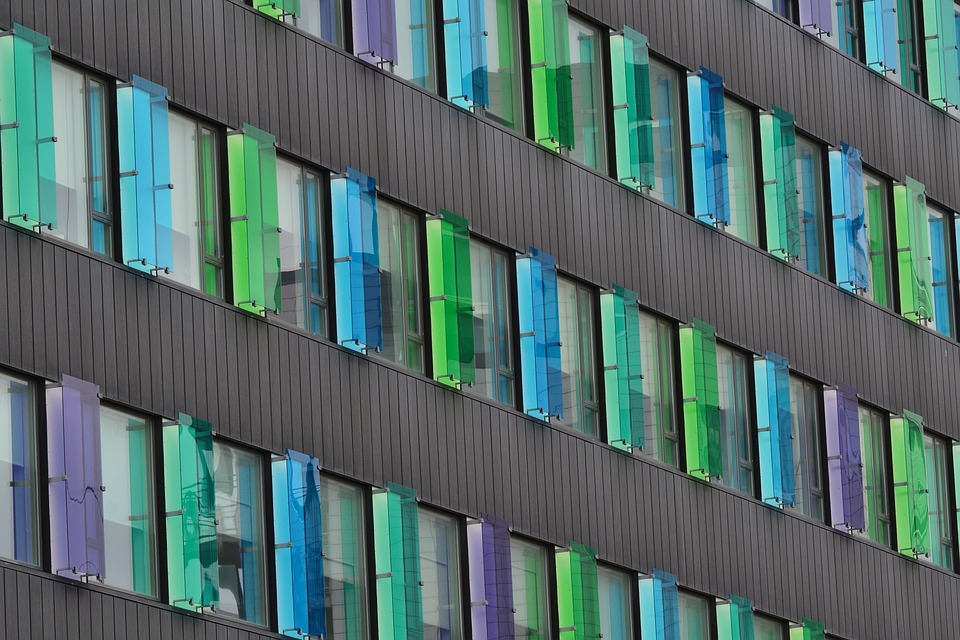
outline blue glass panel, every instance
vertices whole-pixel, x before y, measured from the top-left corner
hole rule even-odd
[[[374,350],[379,351],[383,346],[377,196],[375,179],[348,168],[345,174],[330,181],[333,212],[333,239],[335,294],[337,322],[337,338],[339,343],[359,351]]]
[[[863,4],[866,63],[871,69],[881,73],[896,72],[899,66],[898,24],[896,10],[896,0],[864,0]]]
[[[698,71],[688,76],[688,96],[695,213],[698,218],[715,224],[725,225],[730,223],[730,205],[729,201],[727,149],[723,81],[722,77],[702,67]]]
[[[117,92],[118,127],[121,197],[122,249],[124,263],[146,272],[171,271],[173,266],[172,205],[167,97],[167,89],[135,75],[130,84],[120,86]]]
[[[938,212],[928,211],[930,250],[932,273],[935,325],[938,332],[948,336],[952,336],[952,315],[949,276],[949,259],[947,253],[947,227],[946,216]]]
[[[518,258],[517,263],[519,325],[523,390],[523,409],[527,414],[545,420],[550,417],[563,418],[563,406],[559,306],[556,259],[532,247],[528,254]]]
[[[834,234],[834,249],[837,281],[840,286],[854,292],[869,290],[869,272],[864,193],[864,183],[861,151],[841,141],[840,148],[830,150],[830,169],[831,203]]]
[[[641,637],[645,640],[680,640],[679,601],[679,593],[677,585],[677,576],[655,569],[652,575],[641,577],[639,581],[641,616]]]
[[[326,622],[319,459],[287,449],[286,457],[273,462],[274,520],[275,529],[278,624],[281,634],[295,638],[327,636]]]
[[[792,412],[790,398],[790,386],[788,362],[783,357],[768,352],[765,357],[755,359],[755,373],[758,435],[762,499],[769,504],[779,507],[792,506],[796,499],[792,434]]]
[[[483,0],[444,0],[444,32],[446,55],[447,88],[448,98],[455,104],[467,109],[489,105],[485,16]]]

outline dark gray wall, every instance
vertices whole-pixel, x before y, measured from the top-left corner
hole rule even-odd
[[[707,592],[751,596],[761,610],[785,617],[822,619],[832,633],[853,638],[949,637],[957,624],[958,578],[674,472],[449,390],[381,363],[355,356],[285,326],[249,317],[229,307],[70,248],[2,226],[0,237],[1,363],[51,379],[66,373],[99,383],[107,398],[168,417],[182,411],[210,420],[225,434],[275,451],[290,447],[316,453],[326,468],[372,484],[397,481],[418,489],[425,501],[467,514],[488,511],[508,518],[519,532],[560,544],[572,538],[597,547],[601,558],[643,571],[656,566],[679,574],[684,585]],[[721,338],[758,353],[770,349],[789,357],[792,367],[825,383],[848,381],[869,401],[894,412],[906,407],[927,416],[930,426],[960,440],[960,397],[951,390],[960,368],[959,345],[918,327],[561,158],[229,0],[80,0],[15,0],[0,4],[0,26],[16,20],[50,35],[58,52],[122,79],[136,73],[168,86],[172,102],[232,126],[245,121],[277,134],[280,148],[337,171],[348,164],[377,177],[384,193],[431,212],[446,207],[470,218],[475,233],[518,249],[534,244],[559,257],[561,269],[604,287],[616,281],[640,292],[643,304],[678,319],[701,318],[716,325]],[[744,0],[658,0],[641,3],[609,0],[580,6],[614,26],[631,10],[630,24],[651,35],[653,47],[691,67],[703,64],[725,75],[731,91],[765,106],[773,101],[796,113],[800,127],[827,140],[845,139],[863,149],[867,163],[894,176],[910,175],[928,183],[932,198],[960,206],[953,168],[958,123]],[[917,141],[928,140],[930,153],[910,153]],[[777,69],[774,52],[787,63]]]

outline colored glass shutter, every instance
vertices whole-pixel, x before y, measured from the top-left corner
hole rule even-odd
[[[0,34],[0,171],[3,187],[1,199],[4,220],[28,229],[57,225],[57,195],[53,99],[51,40],[47,37],[14,22],[13,30]]]
[[[754,616],[753,605],[750,600],[732,595],[728,601],[718,602],[716,610],[718,633],[718,640],[754,640],[755,635],[754,626]]]
[[[566,0],[528,0],[528,11],[530,40],[534,137],[539,144],[556,151],[566,148],[572,148],[574,144],[572,79],[570,73],[569,30],[569,18]]]
[[[641,637],[645,640],[681,640],[679,616],[679,594],[676,576],[656,569],[650,576],[644,576],[639,579],[639,594],[641,613],[640,617]]]
[[[680,328],[681,375],[687,472],[694,476],[706,480],[723,476],[720,412],[719,381],[717,358],[716,332],[713,327],[695,318],[691,324]]]
[[[798,259],[800,253],[801,233],[796,164],[796,137],[794,116],[775,106],[771,112],[761,114],[760,121],[763,189],[768,252],[784,260]]]
[[[180,413],[178,422],[164,427],[163,432],[164,485],[168,573],[168,590],[170,604],[192,610],[217,607],[219,600],[219,572],[213,453],[213,429],[211,424]]]
[[[603,369],[606,405],[608,443],[629,452],[636,448],[643,449],[645,442],[644,419],[643,382],[641,355],[640,313],[636,293],[617,285],[601,296],[601,324]]]
[[[281,311],[280,251],[280,233],[275,137],[244,122],[240,130],[228,134],[228,162],[229,170],[230,224],[233,256],[234,302],[240,308],[259,314]]]
[[[359,58],[378,65],[397,61],[396,0],[354,0],[352,4],[354,51]]]
[[[842,141],[840,147],[829,151],[831,199],[837,281],[840,286],[851,291],[865,291],[870,288],[865,196],[862,160],[860,151]]]
[[[473,637],[477,640],[493,640],[512,637],[514,632],[514,608],[511,545],[509,526],[506,521],[488,516],[467,525],[471,614]]]
[[[864,26],[863,30],[866,50],[866,64],[872,69],[880,73],[895,72],[899,69],[899,58],[898,27],[896,7],[896,0],[864,0],[863,4]]]
[[[324,565],[319,464],[318,459],[288,449],[286,455],[272,463],[274,507],[274,529],[278,614],[278,626],[281,634],[295,638],[319,638],[327,635],[324,582]]]
[[[437,381],[453,386],[470,385],[476,383],[476,358],[474,336],[474,310],[473,305],[469,226],[466,220],[447,211],[442,211],[439,215],[429,220],[426,225],[429,274],[428,278],[434,376]]]
[[[582,544],[571,542],[566,548],[556,549],[555,558],[557,581],[558,612],[560,640],[583,640],[600,637],[600,615],[599,588],[595,550]]]
[[[817,36],[828,35],[833,32],[834,20],[833,14],[837,5],[835,0],[799,0],[800,25],[809,32]]]
[[[610,35],[611,69],[613,84],[613,117],[614,121],[617,177],[620,182],[637,189],[652,188],[655,183],[654,131],[653,124],[649,50],[647,37],[628,27],[623,27],[622,31]]]
[[[300,14],[301,6],[301,0],[272,0],[268,1],[260,0],[254,0],[254,6],[261,12],[279,19],[288,16],[295,16]]]
[[[103,483],[100,430],[99,386],[64,375],[62,384],[47,389],[46,399],[48,426],[48,456],[51,552],[51,566],[54,574],[75,579],[94,577],[102,581],[106,575],[104,540]]]
[[[488,74],[487,65],[487,35],[485,27],[484,0],[443,0],[444,26],[444,37],[448,98],[455,104],[467,109],[489,106]]]
[[[117,96],[123,262],[145,272],[169,271],[173,270],[172,189],[171,179],[169,119],[166,88],[134,75],[131,83],[118,86]]]
[[[370,177],[348,168],[345,174],[334,178],[331,182],[334,271],[338,343],[361,351],[369,349],[380,351],[383,341],[379,239],[376,182]]]
[[[891,453],[893,465],[894,500],[897,543],[898,550],[905,555],[916,557],[930,554],[931,539],[929,526],[928,491],[923,435],[923,418],[905,410],[902,415],[891,418]]]
[[[698,71],[688,75],[687,79],[695,214],[697,218],[713,224],[726,225],[730,223],[730,204],[729,197],[726,122],[724,108],[724,93],[722,77],[702,67]]]
[[[563,418],[563,405],[558,286],[556,259],[531,247],[528,254],[518,257],[517,262],[519,333],[521,354],[522,389],[522,405],[525,413],[545,420],[552,417]]]
[[[792,413],[790,393],[790,381],[788,363],[783,357],[768,352],[764,358],[756,358],[754,363],[756,391],[757,421],[762,500],[774,506],[793,506],[796,500],[796,483],[794,466]]]
[[[424,636],[422,594],[420,563],[418,506],[416,494],[412,489],[389,483],[387,489],[374,493],[373,501],[376,589],[379,636],[380,640],[422,640]]]
[[[826,427],[826,438],[832,525],[838,529],[864,531],[866,527],[864,499],[864,484],[859,409],[856,391],[847,385],[840,384],[824,392]]]
[[[958,54],[957,20],[954,2],[950,0],[923,0],[923,27],[926,56],[926,72],[928,95],[930,101],[944,109],[960,106],[960,58]]]
[[[908,177],[905,182],[894,186],[895,226],[897,248],[901,314],[917,323],[933,318],[933,302],[931,257],[925,193],[925,187],[920,183]]]
[[[809,619],[804,619],[801,625],[792,625],[790,631],[790,640],[825,640],[825,629],[823,624]]]

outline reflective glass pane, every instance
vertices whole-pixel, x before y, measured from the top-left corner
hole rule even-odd
[[[424,637],[448,640],[457,640],[463,638],[460,566],[460,549],[459,526],[457,519],[422,509],[419,512],[419,534],[421,574],[423,589],[423,615]]]
[[[793,442],[796,485],[796,503],[793,508],[808,516],[820,521],[824,521],[823,476],[821,442],[823,429],[820,404],[821,390],[817,384],[791,376],[791,405],[793,417]]]
[[[563,423],[588,435],[598,437],[598,416],[597,393],[593,293],[572,281],[560,278],[559,283],[559,299],[562,373],[564,405]]]
[[[262,625],[267,623],[266,609],[268,600],[265,582],[265,555],[262,462],[260,455],[215,440],[214,445],[216,523],[220,587],[218,612]]]
[[[615,638],[623,640],[632,640],[634,636],[634,628],[635,612],[633,607],[632,586],[633,579],[630,574],[600,566],[598,570],[601,633],[603,638]]]
[[[511,542],[511,551],[515,637],[520,638],[548,638],[552,636],[549,606],[549,587],[547,570],[548,552],[545,547],[513,538]]]
[[[710,600],[688,593],[680,592],[679,597],[680,637],[684,640],[710,640],[711,636],[711,604]]]
[[[664,203],[679,209],[684,210],[681,126],[682,117],[680,112],[679,77],[675,70],[651,58],[650,65],[650,74],[654,133],[655,173],[655,185],[649,194]]]
[[[422,337],[420,323],[420,284],[418,222],[414,216],[388,201],[380,198],[378,219],[380,252],[380,272],[382,296],[383,342],[382,355],[388,359],[403,364],[416,371],[422,371]]]
[[[340,47],[344,47],[343,9],[342,0],[300,0],[300,13],[295,16],[289,15],[284,17],[283,20],[306,32],[316,36],[325,41]]]
[[[953,336],[953,288],[951,284],[950,246],[949,227],[952,223],[953,215],[942,212],[927,206],[927,217],[929,228],[930,253],[932,270],[932,287],[934,303],[932,326],[940,333],[949,336]]]
[[[102,472],[105,490],[103,497],[105,547],[108,551],[108,568],[104,583],[118,588],[147,595],[154,595],[156,586],[156,572],[155,531],[156,523],[153,460],[153,434],[150,423],[145,419],[108,407],[101,407],[100,427],[101,449],[105,456]]]
[[[717,353],[720,399],[720,415],[722,435],[723,474],[720,481],[725,485],[750,495],[754,494],[754,479],[749,394],[749,371],[751,364],[747,357],[740,353],[723,346],[718,346]]]
[[[778,620],[758,615],[754,615],[754,640],[783,640],[784,636],[784,624]]]
[[[90,234],[92,215],[92,186],[103,183],[103,176],[99,182],[93,180],[88,163],[88,152],[91,142],[88,130],[88,111],[85,105],[91,96],[85,74],[55,62],[53,68],[54,123],[56,134],[57,228],[49,232],[54,236],[85,247],[90,247]],[[105,128],[100,132],[105,135]]]
[[[800,220],[800,253],[797,264],[812,273],[826,276],[825,211],[823,182],[822,149],[816,144],[798,136],[796,142],[797,168]]]
[[[397,42],[396,49],[396,60],[385,66],[394,73],[429,91],[437,91],[435,41],[434,6],[430,0],[396,0],[395,9]]]
[[[679,444],[677,428],[674,361],[675,341],[675,327],[670,323],[649,314],[641,312],[640,321],[644,403],[645,444],[644,453],[654,456],[662,462],[675,467],[679,465]]]
[[[364,491],[360,488],[337,481],[321,475],[321,501],[323,512],[322,526],[324,554],[324,572],[327,636],[328,640],[359,640],[367,637],[366,551],[363,512]]]
[[[487,34],[487,54],[489,105],[485,112],[486,116],[502,124],[515,131],[522,132],[524,121],[523,96],[523,76],[521,70],[521,50],[519,14],[519,3],[515,0],[484,0],[485,8],[485,23]]]
[[[0,557],[30,564],[39,564],[39,536],[37,479],[36,404],[34,386],[25,380],[0,373]]]
[[[601,35],[599,29],[577,18],[569,17],[569,43],[573,96],[574,134],[574,148],[569,152],[572,158],[601,172],[606,172],[605,110],[603,96],[603,78],[601,62]]]
[[[757,244],[758,237],[754,133],[754,114],[753,110],[728,98],[725,102],[725,109],[730,205],[730,223],[726,226],[726,231],[752,244]]]
[[[865,171],[864,178],[868,245],[869,289],[861,294],[887,308],[892,307],[891,290],[891,266],[889,220],[889,197],[887,181]]]
[[[867,530],[861,533],[879,544],[889,547],[891,543],[890,502],[890,490],[891,480],[888,472],[889,456],[885,434],[887,421],[882,413],[862,405],[859,407],[864,483],[864,501]]]
[[[474,332],[476,355],[476,383],[473,390],[485,396],[512,406],[514,402],[513,382],[511,310],[510,306],[511,294],[507,287],[509,282],[507,271],[508,259],[505,254],[480,241],[471,240],[470,258],[473,282]]]
[[[929,512],[929,527],[931,538],[931,553],[930,560],[935,564],[951,571],[954,566],[953,536],[952,531],[953,500],[951,496],[951,491],[949,463],[949,447],[943,439],[924,434],[924,449],[926,466]]]

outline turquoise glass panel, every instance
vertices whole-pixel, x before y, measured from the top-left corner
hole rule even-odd
[[[728,161],[724,99],[723,78],[702,67],[698,71],[689,75],[687,79],[692,164],[694,192],[694,211],[698,219],[717,225],[728,225],[730,221],[730,208],[728,178]]]
[[[679,612],[679,593],[677,583],[677,576],[655,569],[651,576],[644,576],[639,579],[639,586],[641,639],[646,640],[681,640]]]
[[[532,247],[527,255],[518,257],[517,266],[519,329],[523,391],[523,411],[529,415],[545,420],[551,417],[562,418],[564,405],[561,357],[559,305],[556,259]]]
[[[864,27],[864,36],[866,52],[866,64],[872,69],[880,73],[895,72],[899,69],[899,42],[896,0],[864,0],[863,5]]]
[[[783,357],[768,352],[765,357],[755,359],[755,372],[757,420],[762,499],[769,504],[779,507],[794,505],[796,500],[796,485],[794,469],[792,413],[788,362]]]
[[[840,147],[830,151],[830,176],[832,215],[834,235],[834,251],[837,283],[842,287],[853,292],[868,291],[870,286],[863,169],[861,151],[841,141]]]
[[[444,18],[444,33],[446,56],[447,91],[449,100],[459,106],[468,109],[489,106],[487,58],[487,34],[485,26],[485,11],[484,0],[443,0]]]

